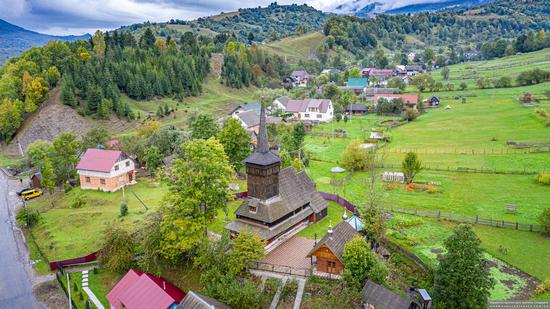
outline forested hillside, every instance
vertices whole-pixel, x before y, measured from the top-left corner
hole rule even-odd
[[[20,126],[24,118],[37,109],[41,103],[47,99],[49,90],[61,83],[63,103],[78,109],[79,113],[99,118],[107,118],[112,114],[131,119],[136,116],[127,103],[120,100],[122,92],[135,99],[148,99],[154,96],[172,96],[178,98],[200,94],[202,81],[208,73],[210,52],[209,47],[203,46],[191,32],[183,36],[179,41],[156,38],[149,29],[138,41],[129,33],[106,35],[98,31],[90,41],[67,42],[53,41],[41,48],[37,47],[31,48],[19,57],[10,59],[2,68],[0,72],[0,136],[2,140],[9,140]]]
[[[223,13],[219,15],[201,18],[196,20],[188,21],[173,19],[166,23],[149,23],[137,24],[121,28],[120,30],[139,34],[145,28],[152,28],[156,35],[161,37],[178,36],[190,30],[197,34],[213,36],[219,35],[218,39],[224,42],[228,36],[235,36],[240,42],[262,42],[266,40],[273,40],[294,34],[320,30],[332,14],[325,13],[306,5],[280,5],[273,3],[266,7],[247,8],[239,9],[238,12]]]
[[[430,13],[422,13],[415,15],[379,15],[374,18],[364,19],[347,16],[332,17],[326,24],[324,28],[325,35],[333,37],[336,44],[359,56],[363,56],[370,50],[382,47],[392,50],[410,50],[428,47],[436,49],[443,48],[452,48],[456,51],[464,53],[470,51],[461,47],[473,45],[474,49],[484,43],[496,41],[502,39],[534,40],[533,38],[521,37],[529,31],[533,31],[532,36],[543,36],[541,47],[528,43],[526,47],[522,46],[515,51],[526,52],[542,48],[550,44],[550,39],[547,35],[534,33],[550,30],[550,18],[547,12],[547,5],[545,0],[531,0],[529,1],[499,1],[473,10]]]

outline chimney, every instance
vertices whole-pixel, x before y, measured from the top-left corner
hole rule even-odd
[[[342,218],[344,221],[347,220],[348,217],[347,216],[346,210],[345,208],[342,216]]]
[[[167,282],[163,281],[163,289],[166,290],[166,283]]]
[[[329,238],[332,238],[333,231],[332,224],[330,223],[328,228],[328,232]]]

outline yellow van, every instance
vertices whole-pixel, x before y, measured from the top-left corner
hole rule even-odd
[[[26,200],[29,200],[42,195],[42,191],[37,189],[29,189],[31,190],[27,190],[21,193],[21,197]]]

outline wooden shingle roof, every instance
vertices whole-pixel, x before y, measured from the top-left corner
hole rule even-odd
[[[318,249],[325,245],[326,245],[339,260],[342,261],[342,255],[346,244],[354,238],[359,233],[348,223],[344,221],[335,226],[332,234],[327,233],[314,247],[307,256],[309,257],[313,255]]]
[[[363,301],[367,304],[374,306],[376,308],[408,309],[411,307],[412,302],[409,298],[403,297],[384,287],[375,283],[370,280],[369,279],[363,288],[361,293]]]

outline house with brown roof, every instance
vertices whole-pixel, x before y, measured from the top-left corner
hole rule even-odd
[[[293,113],[296,119],[303,121],[322,122],[330,122],[334,117],[334,110],[332,101],[328,99],[306,99],[300,100],[290,99],[287,97],[282,97],[275,100],[274,104],[277,108],[289,113]]]
[[[107,150],[90,148],[86,150],[80,161],[76,167],[77,172],[80,178],[80,185],[82,189],[97,190],[112,192],[116,191],[126,185],[135,184],[136,182],[134,161],[122,152],[117,150]]]
[[[256,150],[245,161],[246,167],[248,196],[235,212],[236,219],[228,224],[226,228],[233,236],[243,231],[255,233],[268,242],[268,247],[272,248],[305,227],[311,222],[315,222],[326,216],[328,204],[317,191],[314,183],[304,171],[297,172],[292,166],[281,170],[281,159],[269,149],[266,122],[265,109],[262,105],[260,120],[260,125]]]
[[[321,272],[339,274],[344,270],[344,265],[342,259],[342,255],[346,244],[359,234],[349,222],[343,221],[333,228],[329,227],[328,233],[318,242],[308,254],[307,257],[315,258],[314,263],[316,271]]]
[[[185,293],[166,280],[148,273],[132,269],[119,281],[107,295],[107,299],[112,309],[148,309],[152,308],[163,309],[175,309],[186,295]]]
[[[303,70],[294,70],[290,75],[290,76],[294,81],[294,86],[297,87],[306,87],[307,83],[311,76],[310,75],[307,71]]]

